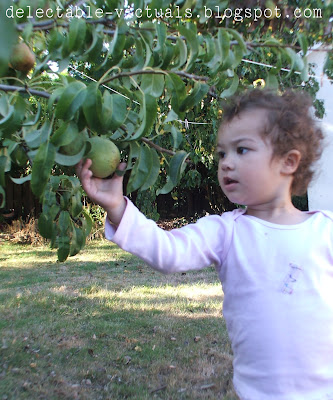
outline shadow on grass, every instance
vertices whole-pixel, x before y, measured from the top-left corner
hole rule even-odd
[[[7,365],[0,388],[2,395],[15,396],[7,398],[41,398],[47,393],[48,400],[66,398],[94,399],[98,398],[133,399],[151,399],[154,389],[166,386],[158,398],[167,399],[171,398],[184,399],[222,398],[231,388],[232,362],[230,346],[227,339],[225,326],[221,317],[215,315],[197,316],[195,311],[184,313],[178,299],[175,305],[168,296],[154,299],[153,304],[166,304],[165,310],[151,309],[136,309],[140,303],[135,299],[129,303],[101,301],[97,298],[80,297],[76,298],[39,293],[38,295],[24,296],[14,301],[4,315],[8,325],[2,327],[2,337],[5,344],[0,351],[1,357]],[[69,397],[59,397],[59,390],[63,393],[67,392]],[[208,383],[208,389],[202,390]],[[171,311],[177,310],[178,315]]]
[[[24,248],[24,261],[16,257],[19,246],[7,246],[3,254],[8,260],[0,267],[0,278],[2,285],[0,291],[0,332],[2,340],[0,351],[0,394],[9,399],[78,399],[82,400],[109,399],[150,399],[154,398],[167,399],[236,399],[232,393],[228,398],[226,393],[231,391],[232,362],[231,351],[221,310],[222,293],[214,269],[165,276],[146,268],[141,260],[119,249],[114,245],[101,243],[88,246],[82,254],[63,263],[57,263],[46,259],[54,254],[42,248]]]

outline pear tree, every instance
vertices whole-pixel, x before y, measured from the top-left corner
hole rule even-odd
[[[83,247],[91,226],[91,219],[82,204],[82,188],[73,168],[81,158],[94,155],[98,164],[96,174],[103,178],[113,173],[119,158],[127,162],[127,194],[152,188],[159,194],[166,194],[175,188],[186,170],[194,170],[201,157],[193,144],[201,140],[204,154],[211,152],[213,145],[213,132],[209,133],[209,143],[200,131],[195,137],[189,137],[184,127],[190,114],[192,122],[202,120],[205,110],[215,110],[209,115],[218,117],[220,101],[249,86],[259,78],[269,87],[276,89],[287,83],[292,73],[297,73],[301,82],[309,81],[309,68],[306,57],[308,48],[317,41],[332,43],[332,5],[330,1],[250,1],[242,8],[232,1],[194,1],[135,0],[131,2],[114,0],[1,0],[0,12],[0,206],[5,207],[5,183],[8,178],[17,184],[29,181],[32,191],[42,204],[42,212],[39,218],[39,231],[57,251],[59,260],[63,261],[79,252]],[[253,69],[244,70],[244,60],[254,63],[257,73]],[[331,49],[327,47],[328,65],[331,65]]]

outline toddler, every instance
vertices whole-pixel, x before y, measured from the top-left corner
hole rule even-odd
[[[140,257],[155,269],[165,273],[171,273],[203,268],[214,264],[222,284],[224,295],[223,311],[234,355],[234,387],[241,400],[333,400],[333,213],[328,211],[301,212],[292,205],[291,196],[305,193],[314,172],[314,162],[320,158],[323,136],[310,113],[311,102],[305,94],[288,91],[280,96],[264,90],[254,90],[234,99],[224,111],[224,118],[217,137],[218,179],[221,187],[230,201],[247,207],[222,214],[203,217],[193,224],[167,232],[145,217],[123,194],[122,177],[116,175],[106,180],[94,178],[89,168],[91,161],[80,162],[77,168],[83,187],[90,198],[101,205],[107,212],[105,231],[106,238],[118,244],[122,248]],[[119,168],[123,170],[126,166],[122,163]]]

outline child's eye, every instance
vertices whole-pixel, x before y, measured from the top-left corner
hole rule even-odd
[[[244,147],[238,147],[237,149],[237,153],[242,155],[247,153],[249,149]]]
[[[218,151],[218,154],[217,152],[219,159],[223,159],[225,156],[225,152],[221,151]]]

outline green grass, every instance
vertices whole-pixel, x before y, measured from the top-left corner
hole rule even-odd
[[[0,400],[21,399],[78,399],[82,400],[115,399],[236,399],[232,386],[232,355],[221,310],[223,297],[220,285],[213,267],[203,271],[165,276],[149,268],[139,259],[124,252],[112,244],[102,240],[90,243],[83,252],[63,263],[56,262],[56,254],[46,247],[34,247],[1,242],[0,270]]]

